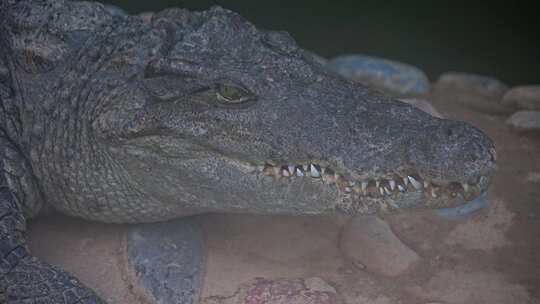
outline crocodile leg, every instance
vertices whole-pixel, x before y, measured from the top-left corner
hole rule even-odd
[[[105,303],[92,291],[80,283],[76,278],[64,271],[48,264],[32,256],[27,247],[25,241],[26,220],[19,203],[14,193],[10,188],[5,177],[4,165],[5,159],[4,152],[5,145],[0,151],[0,303],[16,304],[21,303],[56,303],[60,304],[77,303]]]

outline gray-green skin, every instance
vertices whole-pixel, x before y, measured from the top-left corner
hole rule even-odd
[[[259,30],[236,13],[217,7],[202,12],[168,9],[154,15],[151,21],[119,13],[94,2],[0,0],[0,174],[0,275],[0,303],[99,303],[99,299],[67,274],[32,258],[25,246],[23,237],[25,218],[37,216],[44,210],[54,209],[68,215],[104,222],[127,223],[153,222],[206,212],[241,212],[275,214],[318,214],[332,212],[369,213],[414,207],[441,207],[456,206],[486,190],[495,161],[494,145],[481,131],[465,123],[434,118],[406,104],[398,102],[328,72],[299,47],[287,33]],[[280,166],[311,165],[326,168],[324,178],[288,177]],[[425,184],[419,190],[406,183],[408,175]],[[361,182],[370,184],[364,190]]]

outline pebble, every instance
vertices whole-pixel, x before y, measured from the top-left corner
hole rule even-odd
[[[502,100],[502,104],[511,107],[526,110],[540,110],[540,85],[525,85],[515,87],[508,91],[504,96]]]
[[[334,58],[329,61],[328,66],[330,69],[347,78],[378,90],[397,96],[413,96],[422,95],[428,93],[430,89],[429,81],[424,72],[417,68],[407,64],[386,59],[376,57],[361,55],[347,55]]]
[[[513,112],[512,108],[502,104],[502,97],[508,89],[506,85],[497,79],[485,76],[465,73],[451,72],[442,75],[437,81],[434,87],[437,94],[443,94],[449,97],[451,101],[455,101],[471,109],[490,114],[509,114]]]
[[[402,99],[398,99],[398,100],[409,104],[435,117],[439,118],[443,118],[443,116],[437,111],[433,105],[426,100],[417,98],[400,98]]]
[[[524,132],[527,131],[540,131],[540,111],[519,111],[510,116],[505,123],[515,130]]]
[[[355,263],[359,262],[367,267],[367,271],[391,277],[395,277],[401,275],[420,260],[418,254],[401,242],[386,222],[375,216],[357,216],[346,226],[341,240],[340,247],[344,255]]]

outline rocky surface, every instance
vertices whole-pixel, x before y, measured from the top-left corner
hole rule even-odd
[[[504,96],[502,100],[502,104],[507,106],[525,110],[540,110],[540,85],[527,85],[525,86],[518,86],[513,88],[507,92]]]
[[[410,104],[423,111],[435,117],[442,118],[443,118],[442,114],[437,111],[433,105],[429,102],[426,100],[418,98],[400,98],[399,100],[406,103]]]
[[[506,120],[506,124],[512,128],[517,131],[540,131],[540,111],[518,111],[512,115]]]
[[[211,297],[204,300],[202,304],[340,304],[344,303],[334,288],[322,279],[317,277],[302,279],[277,279],[273,280],[260,278],[255,279],[253,282],[241,285],[234,295],[227,297]]]
[[[386,59],[376,57],[361,55],[348,55],[346,56],[341,56],[331,59],[328,64],[329,68],[349,79],[353,80],[387,93],[397,96],[412,96],[426,94],[430,89],[429,81],[426,75],[419,69],[410,65]]]
[[[354,262],[360,262],[369,271],[388,276],[394,277],[402,274],[413,265],[418,262],[420,258],[417,253],[412,250],[405,245],[400,240],[392,231],[390,227],[386,222],[375,216],[357,216],[346,226],[340,244],[342,250],[345,255]]]

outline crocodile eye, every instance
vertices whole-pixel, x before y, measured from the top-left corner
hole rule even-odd
[[[243,103],[247,101],[251,98],[251,94],[249,92],[242,88],[230,85],[218,85],[216,92],[217,97],[220,102],[224,104],[238,104]]]

